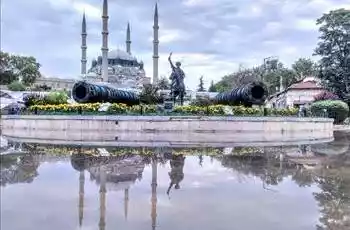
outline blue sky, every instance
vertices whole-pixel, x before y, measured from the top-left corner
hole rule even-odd
[[[207,86],[211,80],[217,81],[224,75],[237,70],[240,65],[246,67],[261,64],[264,58],[270,56],[277,56],[280,60],[289,65],[299,57],[311,57],[319,35],[315,21],[324,13],[337,8],[350,8],[350,0],[189,0],[175,0],[169,1],[159,0],[160,32],[160,75],[169,76],[170,70],[167,60],[169,52],[173,52],[173,59],[181,61],[187,77],[185,82],[189,88],[197,88],[199,76],[203,75]],[[42,71],[47,77],[78,78],[80,71],[81,20],[84,8],[87,16],[88,38],[88,67],[95,56],[99,55],[102,43],[101,34],[101,20],[102,0],[2,0],[1,41],[1,47],[3,51],[35,56],[42,65]],[[140,60],[144,61],[147,76],[152,76],[152,31],[154,4],[155,0],[109,0],[109,49],[125,49],[125,34],[127,22],[131,24],[132,53]]]

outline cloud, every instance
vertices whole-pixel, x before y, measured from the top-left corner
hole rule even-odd
[[[315,23],[317,18],[330,10],[343,7],[350,8],[349,0],[219,0],[215,1],[203,0],[175,0],[173,1],[159,1],[160,31],[159,29],[160,75],[169,76],[170,69],[167,59],[169,53],[174,52],[174,59],[182,61],[186,77],[186,83],[188,87],[193,89],[197,87],[199,77],[203,74],[207,88],[211,80],[218,81],[223,75],[231,73],[236,70],[241,63],[247,67],[263,63],[263,58],[270,56],[277,56],[288,66],[299,57],[311,57],[319,36],[317,27]],[[2,1],[1,40],[1,49],[10,52],[35,56],[42,65],[42,70],[45,75],[67,78],[78,78],[80,69],[81,49],[81,27],[82,13],[86,11],[88,31],[87,44],[88,65],[101,51],[102,40],[101,31],[101,19],[102,1],[98,0],[17,0],[15,1]],[[147,76],[152,76],[153,17],[154,5],[148,1],[140,0],[135,0],[131,3],[127,0],[109,0],[109,49],[125,49],[126,29],[127,22],[131,24],[132,53],[139,59],[144,61]]]

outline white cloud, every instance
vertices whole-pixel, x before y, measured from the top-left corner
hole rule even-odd
[[[315,31],[313,30],[318,30],[318,26],[316,24],[315,20],[311,19],[304,19],[300,18],[302,19],[297,19],[295,22],[295,28],[301,30],[310,30]]]
[[[181,0],[179,1],[161,1],[159,5],[160,24],[159,37],[160,42],[159,47],[160,57],[159,61],[160,75],[169,76],[170,70],[167,58],[170,51],[174,51],[174,60],[180,60],[186,73],[186,83],[191,88],[197,88],[199,76],[203,75],[208,85],[211,79],[217,81],[223,76],[236,70],[240,63],[247,67],[263,63],[264,58],[270,56],[278,56],[287,66],[299,57],[311,57],[317,43],[318,33],[315,23],[317,18],[332,9],[343,7],[350,8],[349,0],[192,0]],[[16,0],[14,1],[3,1],[2,10],[2,39],[1,48],[7,52],[21,53],[34,56],[41,63],[44,74],[48,76],[71,77],[78,77],[80,69],[81,41],[80,35],[82,14],[85,9],[87,17],[87,28],[88,32],[87,45],[88,64],[100,54],[102,41],[101,32],[101,19],[102,1],[92,0]],[[110,0],[109,9],[109,46],[110,50],[117,48],[125,49],[125,34],[126,24],[129,20],[131,24],[132,54],[144,61],[147,75],[152,77],[153,15],[154,5],[144,0],[122,0],[114,1]]]
[[[188,34],[181,30],[175,29],[163,29],[159,31],[159,42],[163,44],[165,44],[177,41],[185,41],[190,39],[190,34]],[[151,41],[153,41],[153,33],[152,36],[150,36],[148,40]]]
[[[102,12],[101,8],[85,3],[81,2],[74,2],[73,5],[74,9],[78,11],[80,14],[84,14],[82,13],[85,12],[86,16],[90,18],[96,19],[100,19],[102,14]]]

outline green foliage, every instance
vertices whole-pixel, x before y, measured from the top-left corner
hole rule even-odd
[[[309,76],[315,76],[316,74],[317,66],[315,62],[308,58],[300,58],[293,63],[295,64],[292,64],[292,69],[295,73],[297,76],[297,77],[299,80]]]
[[[8,89],[12,91],[25,91],[25,87],[22,83],[18,81],[15,81],[13,82],[8,85]]]
[[[208,92],[217,92],[217,90],[214,84],[213,80],[212,79],[210,86],[208,90]]]
[[[268,89],[269,94],[274,94],[279,90],[280,86],[280,79],[282,76],[282,86],[285,88],[296,82],[298,80],[298,76],[294,70],[284,67],[283,63],[279,62],[276,58],[275,60],[266,61],[266,63],[257,67],[249,68],[245,69],[241,69],[236,72],[229,75],[224,76],[220,81],[215,84],[215,87],[219,93],[220,92],[228,91],[238,87],[252,82],[259,81],[263,81],[266,85]],[[300,64],[301,61],[296,64],[297,69]]]
[[[320,34],[318,46],[315,50],[315,55],[319,55],[321,58],[319,65],[320,65],[319,77],[323,82],[324,85],[331,91],[338,95],[341,99],[350,101],[350,56],[349,42],[350,26],[350,10],[346,9],[338,9],[325,14],[317,20],[317,25],[320,26],[319,30]]]
[[[30,107],[30,111],[36,111],[40,114],[67,114],[71,113],[75,114],[81,112],[85,113],[102,114],[136,115],[158,115],[157,105],[139,105],[129,106],[125,104],[112,104],[108,109],[106,113],[102,112],[97,112],[101,104],[99,103],[93,103],[91,104],[71,104],[49,105],[34,105]],[[233,107],[220,105],[198,106],[189,105],[187,106],[177,106],[176,105],[171,115],[195,115],[226,116],[232,116],[226,114],[227,110],[231,110],[234,116],[263,116],[264,113],[263,108],[251,108],[240,106],[235,106]],[[291,109],[267,109],[267,116],[296,116],[298,113],[298,109],[293,108]]]
[[[349,107],[346,103],[339,100],[323,100],[325,101],[320,101],[312,103],[310,108],[313,115],[318,116],[324,116],[326,110],[326,115],[330,118],[334,118],[334,123],[337,124],[342,123],[348,116],[349,111]]]
[[[197,95],[196,99],[191,101],[190,105],[193,106],[205,106],[212,105],[213,103],[212,99],[211,101],[209,97],[205,96],[198,97]]]
[[[157,85],[158,89],[165,90],[169,90],[170,88],[170,83],[168,79],[169,78],[163,77],[158,81]]]
[[[0,52],[0,74],[2,81],[8,84],[15,80],[19,80],[20,79],[23,84],[28,86],[34,83],[37,78],[41,77],[40,70],[40,65],[34,57],[28,56],[11,55],[4,52]]]
[[[23,98],[23,100],[26,106],[41,105],[58,105],[67,104],[68,96],[66,92],[64,91],[59,91],[55,92],[52,92],[47,95],[39,94],[35,94],[35,93],[27,95]]]
[[[202,92],[206,91],[204,87],[204,84],[203,77],[202,75],[199,79],[200,83],[199,81],[198,90],[196,91],[200,92]]]
[[[66,92],[62,91],[55,91],[57,92],[53,92],[49,93],[45,99],[46,104],[51,104],[56,105],[63,104],[67,104],[68,96]]]
[[[140,101],[145,104],[156,104],[161,102],[162,100],[162,99],[159,94],[158,91],[159,90],[158,86],[156,86],[151,84],[148,84],[144,85],[141,93],[140,94]]]
[[[259,80],[263,74],[263,69],[262,67],[258,67],[256,68],[242,69],[237,71],[237,72],[224,76],[220,81],[215,84],[215,89],[216,87],[217,92],[222,92],[231,90],[240,86],[244,84],[247,84]]]

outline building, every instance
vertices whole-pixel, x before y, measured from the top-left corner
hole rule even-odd
[[[298,107],[310,103],[314,101],[314,97],[319,94],[325,90],[320,84],[319,80],[313,77],[307,77],[294,84],[282,91],[272,95],[268,99],[267,106],[275,108],[283,108]]]
[[[130,88],[140,90],[144,84],[148,84],[151,83],[151,78],[146,76],[143,61],[138,61],[131,51],[131,33],[130,24],[128,23],[126,31],[126,47],[125,51],[120,49],[113,50],[109,50],[108,45],[108,18],[108,0],[103,0],[102,27],[102,42],[101,55],[92,60],[90,68],[87,70],[87,35],[87,23],[85,13],[83,14],[81,36],[81,76],[80,80],[86,80],[92,82],[107,82],[118,88]],[[159,30],[158,19],[158,7],[156,3],[155,7],[153,31],[153,83],[158,82],[158,60],[159,62],[158,49],[159,44],[158,37]],[[52,89],[71,89],[77,79],[49,78],[39,78],[35,84],[36,85],[46,85],[52,87]]]
[[[82,31],[81,36],[82,40],[81,51],[81,72],[82,78],[89,81],[102,82],[108,82],[119,88],[132,88],[141,89],[144,84],[149,84],[152,80],[145,74],[144,65],[142,61],[138,61],[136,57],[132,55],[131,48],[131,34],[130,23],[127,24],[126,33],[126,51],[118,49],[114,50],[109,50],[108,45],[108,37],[109,33],[108,28],[108,1],[104,0],[103,3],[102,26],[102,46],[101,51],[102,55],[99,56],[91,61],[91,67],[87,70],[86,64],[87,62],[86,56],[88,47],[86,42],[87,36],[87,27],[86,18],[84,12],[82,23]],[[158,73],[158,28],[159,30],[158,21],[158,10],[156,4],[155,8],[154,21],[154,52],[153,56],[155,73]]]
[[[55,90],[71,90],[76,80],[72,79],[57,78],[53,78],[41,77],[43,78],[39,78],[35,81],[34,86],[47,86]]]

